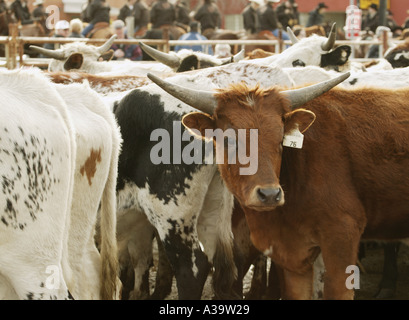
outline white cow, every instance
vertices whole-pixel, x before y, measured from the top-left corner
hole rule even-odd
[[[97,94],[87,86],[76,84],[66,86],[53,84],[43,75],[34,71],[21,70],[1,74],[2,79],[0,89],[7,104],[2,109],[2,130],[7,133],[0,138],[5,140],[0,156],[3,184],[2,202],[3,208],[0,242],[0,291],[2,298],[57,299],[72,297],[76,299],[112,299],[118,297],[116,240],[116,203],[115,192],[118,156],[121,139],[118,128],[112,114]],[[99,204],[100,205],[101,253],[96,248],[94,237]]]

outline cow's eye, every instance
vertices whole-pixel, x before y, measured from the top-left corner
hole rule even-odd
[[[298,67],[296,66],[301,67],[305,67],[305,64],[302,60],[298,59],[292,62],[293,67]]]

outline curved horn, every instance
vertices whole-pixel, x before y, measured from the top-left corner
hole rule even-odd
[[[60,50],[51,50],[40,47],[34,45],[30,45],[29,48],[30,49],[47,57],[52,58],[59,60],[63,60],[65,59],[65,55],[64,51]]]
[[[287,27],[287,32],[293,45],[297,43],[298,41],[299,43],[299,40],[295,35],[290,27]]]
[[[177,56],[165,53],[155,49],[139,41],[139,45],[143,51],[157,61],[158,61],[172,68],[178,68],[180,65],[180,60]]]
[[[189,105],[199,110],[208,114],[213,115],[214,110],[217,106],[217,101],[212,92],[209,91],[195,90],[170,83],[159,78],[148,72],[147,76],[149,79],[160,87],[165,91],[176,98]]]
[[[342,82],[350,76],[350,72],[346,72],[338,77],[309,86],[304,88],[281,91],[287,96],[290,101],[292,110],[298,107],[328,91],[337,85]]]
[[[117,36],[115,33],[111,38],[106,41],[102,46],[98,47],[97,48],[97,49],[100,54],[102,54],[108,51],[111,47],[114,41],[117,37]]]
[[[220,60],[222,65],[230,63],[237,62],[245,58],[245,50],[243,49],[235,55],[234,56],[218,59]]]
[[[322,50],[324,51],[328,51],[332,49],[335,43],[336,39],[336,23],[334,22],[331,28],[327,41],[324,42],[321,46]]]

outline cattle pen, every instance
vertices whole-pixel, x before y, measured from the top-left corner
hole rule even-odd
[[[83,42],[96,45],[104,43],[108,39],[72,38],[36,37],[18,36],[18,27],[14,25],[10,25],[10,36],[0,36],[0,45],[5,45],[5,57],[0,57],[0,67],[4,67],[8,69],[13,69],[25,66],[47,67],[51,59],[47,58],[31,58],[24,54],[24,49],[25,45],[40,45],[48,43],[52,43],[60,45],[73,42]],[[275,53],[281,53],[288,46],[292,44],[290,40],[194,40],[171,40],[167,38],[163,39],[116,39],[113,43],[120,44],[138,44],[141,42],[150,45],[158,46],[158,49],[165,52],[169,52],[171,47],[179,45],[207,45],[228,44],[233,47],[233,51],[237,52],[242,49],[247,45],[266,46],[264,45],[275,46]],[[359,46],[379,45],[380,58],[383,58],[384,54],[388,48],[389,37],[385,31],[381,40],[337,40],[335,45],[351,45],[353,49],[351,55],[351,59],[360,61],[368,59],[355,59],[354,54],[354,47]],[[393,44],[399,44],[405,42],[393,40]]]

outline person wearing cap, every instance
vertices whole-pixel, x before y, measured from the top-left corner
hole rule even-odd
[[[324,2],[320,2],[315,9],[309,12],[309,16],[308,20],[306,24],[306,27],[310,27],[316,25],[322,25],[324,21],[324,14],[328,8],[328,7]]]
[[[361,26],[361,30],[369,30],[375,33],[378,26],[380,26],[380,21],[378,11],[378,7],[376,4],[372,4],[368,7],[367,12],[367,14],[363,17]]]
[[[219,9],[217,5],[211,0],[204,0],[204,2],[202,6],[200,6],[196,13],[195,12],[193,19],[199,22],[201,26],[201,30],[202,34],[206,29],[216,29],[221,27],[221,14]]]
[[[258,15],[257,11],[262,4],[263,6],[263,2],[260,0],[250,0],[249,3],[242,12],[243,22],[244,28],[246,32],[248,35],[257,33],[257,27],[259,23],[258,20]]]
[[[207,38],[200,33],[200,23],[196,21],[192,21],[189,26],[190,30],[189,32],[182,35],[178,40],[208,40]],[[195,45],[177,45],[173,51],[177,52],[183,49],[189,49],[198,52],[203,52],[208,54],[213,55],[213,50],[211,46],[207,45],[202,45],[199,44]]]
[[[10,6],[10,8],[14,14],[15,17],[17,21],[21,22],[22,25],[29,24],[33,23],[33,21],[27,5],[28,0],[15,0]]]
[[[93,0],[89,6],[87,8],[87,16],[90,21],[88,25],[88,26],[83,29],[82,34],[85,38],[92,31],[96,23],[104,22],[108,24],[108,26],[110,22],[110,18],[109,11],[110,13],[110,8],[107,3],[106,0]]]
[[[112,60],[123,60],[128,59],[133,61],[137,61],[142,60],[142,52],[139,46],[134,44],[114,44],[110,47],[114,52]],[[125,32],[125,23],[121,20],[115,20],[112,24],[113,32],[117,35],[117,39],[121,40],[122,39],[129,39]]]
[[[58,20],[54,27],[54,33],[53,38],[64,38],[68,37],[70,30],[70,25],[68,21],[64,20]],[[45,45],[44,43],[44,48],[51,50],[54,50],[59,48],[60,44],[56,43],[46,43]]]

